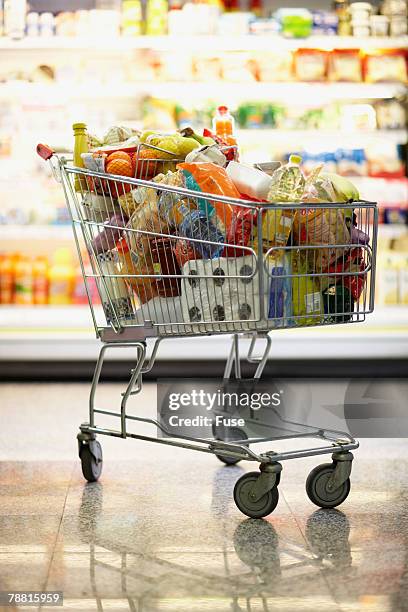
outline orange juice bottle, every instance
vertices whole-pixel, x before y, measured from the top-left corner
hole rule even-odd
[[[71,251],[67,248],[59,248],[54,254],[53,261],[48,271],[49,289],[49,304],[54,305],[66,305],[71,303],[75,278],[75,269],[73,264]]]
[[[15,265],[15,274],[14,281],[15,279],[14,292],[14,303],[20,305],[29,305],[33,303],[33,265],[31,259],[26,256],[20,257]]]
[[[43,305],[48,303],[48,259],[44,256],[37,256],[33,264],[33,303],[39,305]]]
[[[13,256],[9,254],[5,254],[1,259],[0,264],[0,304],[8,304],[12,303],[13,299],[14,291],[14,265]]]
[[[235,128],[235,122],[233,116],[231,115],[227,106],[219,106],[213,119],[213,129],[216,135],[223,139],[226,144],[233,146],[237,146],[237,142],[234,136]]]

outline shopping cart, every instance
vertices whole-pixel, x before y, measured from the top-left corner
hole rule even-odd
[[[298,435],[289,427],[286,435],[248,439],[226,432],[222,439],[196,437],[180,434],[174,437],[160,420],[129,414],[127,408],[129,397],[141,393],[143,375],[153,368],[160,342],[166,338],[232,333],[232,347],[225,367],[224,378],[241,378],[239,338],[250,334],[251,338],[247,361],[255,365],[254,380],[261,378],[270,351],[272,330],[361,322],[373,311],[378,219],[376,204],[371,202],[270,204],[230,198],[184,188],[177,173],[168,173],[169,162],[174,170],[177,160],[146,154],[146,144],[137,151],[137,179],[76,168],[68,158],[54,153],[49,147],[38,145],[37,152],[50,162],[54,176],[62,185],[71,217],[74,236],[96,333],[102,344],[90,391],[89,422],[81,424],[78,442],[83,474],[89,482],[98,480],[102,470],[102,450],[96,434],[140,439],[214,454],[227,464],[247,460],[259,463],[260,471],[245,473],[235,484],[234,499],[239,509],[249,517],[260,518],[272,513],[278,502],[278,490],[283,460],[332,453],[332,461],[318,466],[308,476],[305,488],[311,501],[323,508],[332,508],[342,503],[349,495],[352,453],[359,443],[347,434],[314,427],[306,434],[324,441],[320,446],[284,452],[254,452],[253,444],[306,436],[305,432]],[[136,361],[118,411],[95,408],[95,395],[107,350],[127,347],[136,349]],[[129,429],[135,422],[155,426],[162,437],[147,436]],[[101,427],[95,417],[116,419],[117,428]],[[265,343],[260,355],[254,355],[258,338]],[[155,339],[151,354],[147,357],[146,340]]]

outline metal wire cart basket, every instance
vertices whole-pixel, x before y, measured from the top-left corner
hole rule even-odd
[[[235,484],[234,499],[239,509],[248,516],[258,518],[270,514],[277,504],[282,459],[332,453],[332,462],[320,465],[310,473],[306,485],[308,497],[320,507],[335,507],[344,501],[349,493],[352,453],[359,443],[347,434],[315,428],[303,428],[301,436],[317,437],[325,442],[322,446],[295,451],[257,453],[251,448],[255,443],[299,436],[289,425],[284,435],[249,439],[243,433],[226,435],[222,440],[184,436],[155,438],[128,431],[130,422],[147,422],[163,434],[169,434],[159,421],[127,413],[128,398],[142,391],[142,375],[152,369],[160,341],[165,338],[232,333],[232,344],[224,375],[228,380],[233,370],[237,379],[241,377],[239,347],[240,334],[252,335],[247,361],[255,365],[254,381],[261,377],[270,350],[272,330],[362,322],[374,307],[375,266],[378,222],[376,204],[371,202],[277,204],[230,198],[184,188],[176,172],[177,160],[171,160],[156,147],[140,145],[137,154],[137,179],[76,167],[44,145],[38,145],[38,153],[50,162],[56,179],[61,182],[72,221],[73,231],[96,333],[103,343],[96,366],[90,396],[89,422],[82,424],[78,438],[83,474],[88,481],[98,480],[102,469],[102,451],[95,434],[135,438],[213,453],[226,464],[248,460],[260,463],[260,472],[245,473]],[[95,408],[95,394],[107,348],[130,346],[136,349],[137,359],[118,411]],[[115,430],[102,427],[95,420],[113,416],[119,424]],[[265,347],[261,356],[255,356],[256,339],[264,339]],[[150,359],[146,355],[146,338],[155,339]]]

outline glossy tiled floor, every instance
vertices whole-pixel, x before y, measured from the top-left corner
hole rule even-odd
[[[319,459],[294,460],[284,464],[278,509],[266,520],[249,520],[239,513],[232,500],[232,489],[237,478],[251,465],[224,468],[212,456],[130,440],[102,439],[105,465],[101,482],[85,486],[76,455],[76,433],[79,422],[85,419],[88,385],[4,385],[0,387],[1,436],[0,445],[0,590],[63,590],[66,609],[80,612],[130,610],[134,612],[303,611],[371,612],[408,610],[408,446],[404,440],[364,440],[355,458],[351,494],[339,511],[320,511],[309,502],[304,490],[306,475]],[[142,411],[153,414],[155,407],[155,389],[152,384],[145,389]],[[103,385],[104,404],[117,402],[120,386]]]

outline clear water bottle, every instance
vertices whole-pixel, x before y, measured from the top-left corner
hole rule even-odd
[[[282,166],[275,171],[272,176],[272,180],[269,192],[267,198],[269,202],[296,202],[301,200],[304,192],[305,184],[305,179],[301,171],[299,166],[302,160],[301,156],[297,155],[291,155],[288,163]]]

